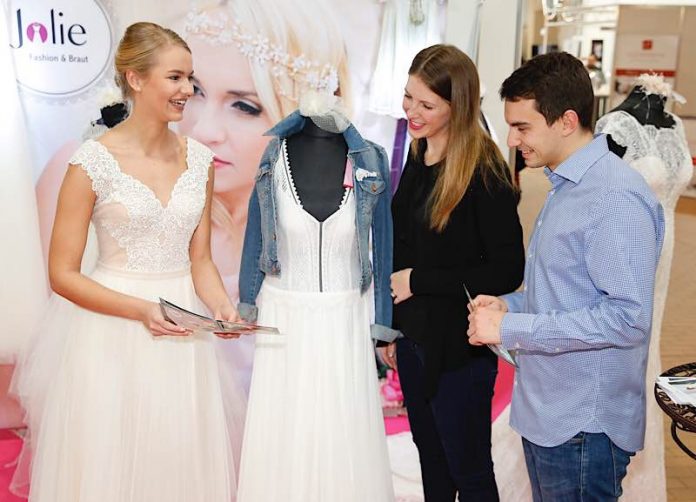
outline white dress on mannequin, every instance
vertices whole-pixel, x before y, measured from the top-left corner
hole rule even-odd
[[[279,327],[280,335],[257,335],[247,417],[244,436],[238,497],[239,502],[283,501],[288,502],[390,502],[394,499],[387,451],[373,345],[370,335],[371,294],[360,294],[360,267],[357,236],[355,193],[347,188],[339,208],[323,222],[319,222],[303,208],[294,185],[284,142],[283,151],[273,169],[273,182],[276,198],[278,260],[282,268],[280,275],[265,277],[257,299],[259,324]]]
[[[54,293],[39,324],[39,331],[19,364],[12,384],[26,411],[29,431],[14,480],[14,489],[21,493],[31,472],[30,502],[103,502],[192,502],[231,502],[236,494],[236,463],[239,453],[246,399],[215,347],[223,342],[210,333],[198,333],[185,337],[154,337],[141,322],[89,311]],[[121,170],[116,160],[100,142],[87,140],[69,162],[81,166],[90,178],[96,197],[92,218],[98,238],[99,262],[89,278],[114,291],[156,302],[160,295],[190,310],[203,311],[194,289],[190,270],[189,245],[203,211],[212,152],[192,139],[187,139],[187,168],[177,181],[165,206],[145,184]]]
[[[642,174],[663,206],[665,221],[665,234],[663,248],[656,274],[654,299],[653,322],[646,378],[647,394],[647,414],[645,448],[631,460],[626,477],[623,482],[623,500],[632,501],[658,502],[666,500],[666,490],[664,466],[664,449],[663,416],[653,397],[654,379],[661,373],[660,338],[663,315],[668,289],[674,245],[674,212],[679,197],[689,184],[693,172],[691,156],[689,152],[681,120],[672,114],[676,124],[671,128],[658,128],[652,125],[643,125],[629,113],[618,110],[605,115],[598,120],[594,131],[611,135],[618,144],[627,148],[623,159]]]

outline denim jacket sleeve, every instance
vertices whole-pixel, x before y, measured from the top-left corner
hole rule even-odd
[[[375,145],[378,157],[380,173],[385,182],[385,189],[380,196],[374,211],[372,222],[372,251],[375,309],[375,324],[371,326],[371,337],[378,342],[392,342],[402,334],[392,328],[392,300],[390,292],[390,276],[392,272],[393,260],[393,226],[390,201],[391,197],[390,175],[388,159],[384,150],[381,146]]]
[[[260,266],[260,260],[262,249],[261,218],[259,200],[256,187],[254,187],[249,201],[248,216],[239,275],[239,288],[240,302],[238,306],[238,312],[243,319],[248,322],[255,322],[257,317],[256,298],[260,290],[265,275]]]

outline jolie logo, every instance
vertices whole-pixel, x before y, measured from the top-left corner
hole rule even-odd
[[[48,33],[46,27],[41,24],[37,22],[34,22],[27,27],[27,36],[29,40],[33,42],[36,35],[38,32],[41,41],[45,43],[48,37]]]
[[[109,68],[114,40],[110,16],[101,4],[101,0],[0,0],[5,3],[8,14],[6,18],[9,43],[16,72],[16,78],[22,89],[42,96],[55,97],[66,97],[80,94],[99,82]]]
[[[55,9],[50,9],[49,16],[49,22],[45,24],[37,21],[32,21],[24,28],[21,9],[16,9],[16,23],[14,37],[15,43],[10,43],[10,47],[17,49],[23,47],[25,32],[28,40],[33,43],[39,40],[45,44],[49,39],[49,25],[50,27],[50,43],[54,45],[66,45],[81,46],[87,43],[86,37],[87,31],[83,25],[75,23],[67,27],[63,21],[64,13],[60,11],[56,13]]]

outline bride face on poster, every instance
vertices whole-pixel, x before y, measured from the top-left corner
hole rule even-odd
[[[254,183],[254,177],[261,153],[269,140],[262,134],[273,126],[273,120],[258,96],[247,58],[234,47],[211,47],[202,40],[193,37],[188,42],[197,56],[193,80],[194,94],[187,103],[184,118],[179,127],[183,133],[203,143],[213,150],[215,169],[215,195],[232,213],[241,196],[248,195]],[[220,66],[219,61],[226,61]]]
[[[303,54],[310,60],[330,64],[338,69],[342,88],[346,88],[347,76],[344,43],[338,29],[330,30],[327,25],[333,15],[322,0],[307,0],[295,3],[284,0],[232,0],[209,8],[203,7],[188,18],[184,34],[192,51],[194,63],[194,95],[188,102],[178,131],[208,146],[215,154],[215,180],[212,217],[213,224],[212,253],[230,295],[237,296],[237,280],[249,200],[262,154],[269,140],[263,133],[297,108],[297,101],[293,98],[299,91],[296,82],[286,74],[278,75],[269,63],[241,53],[237,40],[228,38],[235,26],[246,36],[265,39],[293,57]]]
[[[276,122],[259,96],[252,76],[248,59],[240,53],[236,47],[212,46],[198,37],[190,37],[188,42],[194,56],[194,94],[187,103],[183,119],[179,125],[179,132],[195,139],[210,148],[214,154],[215,179],[212,212],[213,231],[211,236],[213,258],[219,269],[229,293],[236,296],[238,265],[240,259],[247,213],[247,206],[262,153],[269,139],[262,135]]]

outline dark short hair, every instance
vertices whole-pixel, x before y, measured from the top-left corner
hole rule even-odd
[[[592,131],[592,122],[594,94],[589,74],[580,60],[565,52],[539,55],[533,58],[512,73],[503,83],[499,92],[502,99],[514,102],[523,99],[535,99],[536,108],[545,118],[548,126],[555,122],[568,110],[574,110],[578,116],[581,127]]]

